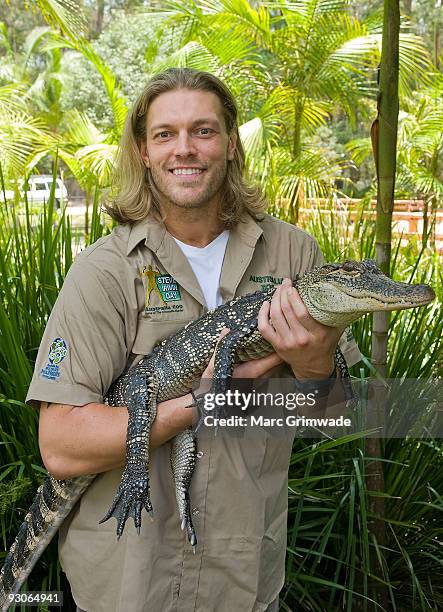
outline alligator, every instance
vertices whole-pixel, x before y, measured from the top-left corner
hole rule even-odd
[[[127,406],[129,414],[126,460],[121,482],[110,509],[102,520],[117,518],[117,535],[121,536],[128,516],[133,516],[136,529],[140,530],[142,508],[152,513],[149,484],[149,438],[151,425],[155,418],[157,403],[189,393],[206,368],[215,349],[213,392],[223,392],[228,388],[234,364],[269,355],[274,350],[258,331],[257,315],[262,304],[272,299],[275,288],[239,297],[205,314],[162,342],[136,365],[124,373],[113,383],[104,400],[110,406]],[[292,281],[312,317],[327,326],[345,327],[366,313],[397,310],[426,305],[436,296],[428,285],[411,285],[394,281],[382,273],[373,260],[349,261],[317,267]],[[89,475],[66,480],[57,480],[48,475],[40,487],[30,509],[8,554],[0,575],[0,606],[3,611],[9,608],[8,595],[17,594],[45,548],[77,501],[96,476]],[[196,445],[195,430],[189,429],[176,436],[171,443],[171,467],[175,482],[177,503],[181,526],[194,550],[197,542],[190,511],[189,487],[195,463]],[[344,359],[338,350],[335,356],[343,377],[349,377]],[[204,414],[201,397],[197,398],[200,415]],[[225,328],[231,330],[220,341],[220,333]]]

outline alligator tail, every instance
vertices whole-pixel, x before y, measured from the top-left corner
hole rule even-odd
[[[79,498],[95,477],[95,475],[89,475],[67,480],[57,480],[50,476],[47,477],[39,488],[29,511],[20,527],[18,534],[8,553],[3,567],[0,573],[0,611],[6,612],[10,606],[9,595],[18,593],[36,563],[56,532]]]

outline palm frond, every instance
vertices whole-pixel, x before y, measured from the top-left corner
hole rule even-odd
[[[234,38],[240,35],[246,35],[252,39],[265,45],[269,39],[271,34],[270,25],[270,14],[266,7],[262,4],[257,5],[257,8],[253,7],[247,0],[199,0],[198,5],[202,10],[202,12],[216,16],[224,15],[228,18]]]
[[[53,47],[68,48],[78,52],[89,61],[90,61],[102,77],[103,83],[110,102],[113,114],[114,126],[114,137],[117,142],[122,134],[127,112],[126,100],[121,92],[121,88],[116,77],[110,68],[94,49],[90,43],[85,39],[80,38],[74,41],[55,36],[51,44]]]
[[[201,44],[195,41],[190,41],[183,47],[179,49],[163,60],[156,62],[151,68],[152,74],[159,73],[169,67],[186,67],[216,73],[220,72],[220,64],[217,57],[212,54],[208,49]]]
[[[3,112],[0,116],[0,163],[2,167],[3,174],[7,180],[19,176],[23,174],[27,161],[35,147],[45,141],[47,135],[44,130],[45,126],[39,119],[30,118],[27,114],[15,111],[11,111],[7,113]]]
[[[89,145],[77,150],[75,157],[85,169],[92,173],[96,177],[99,187],[109,187],[112,174],[115,168],[115,162],[117,151],[117,145],[101,143]]]
[[[70,111],[66,115],[66,122],[69,127],[66,135],[66,139],[71,146],[83,146],[103,143],[107,138],[106,134],[101,133],[89,118],[86,113],[81,113],[75,109]]]
[[[48,24],[73,40],[84,35],[87,31],[86,20],[83,14],[79,0],[29,0],[31,4],[37,7],[41,12]]]
[[[354,162],[358,165],[362,164],[363,161],[372,155],[372,146],[371,141],[369,137],[365,138],[354,139],[350,141],[345,145],[347,150],[350,154]]]
[[[311,198],[327,197],[333,184],[341,176],[339,160],[334,163],[319,152],[303,149],[301,155],[295,159],[285,150],[274,151],[276,173],[279,178],[279,197],[294,202],[300,199],[304,201]]]
[[[27,109],[26,92],[27,88],[24,83],[12,83],[0,86],[0,115],[6,115],[9,113],[25,113]]]
[[[52,37],[53,33],[52,29],[48,26],[39,27],[33,28],[26,38],[24,46],[24,50],[23,69],[25,69],[31,57],[38,49],[44,40],[48,37]]]

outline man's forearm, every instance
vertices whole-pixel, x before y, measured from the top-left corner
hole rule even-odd
[[[122,466],[125,461],[128,412],[126,407],[112,407],[94,402],[83,406],[72,406],[42,403],[40,410],[39,441],[43,461],[49,472],[58,479],[66,479],[85,474],[94,474],[110,470]],[[191,394],[159,404],[156,418],[152,427],[150,440],[151,448],[156,448],[192,424],[192,409],[186,407],[193,403]]]

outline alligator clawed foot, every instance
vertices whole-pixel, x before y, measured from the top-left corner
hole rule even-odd
[[[194,429],[195,434],[200,430],[202,426],[206,424],[205,417],[210,417],[208,422],[212,430],[214,430],[216,434],[218,430],[218,426],[217,424],[219,419],[226,419],[229,415],[229,411],[227,405],[215,405],[210,408],[206,408],[204,401],[204,397],[203,395],[197,398],[197,405],[198,419]]]
[[[193,548],[194,554],[196,549],[197,541],[196,535],[194,527],[192,523],[190,507],[190,498],[188,493],[186,491],[185,496],[185,505],[183,513],[180,516],[181,523],[181,527],[182,531],[186,529],[188,540]]]
[[[100,524],[112,517],[117,518],[117,527],[116,532],[119,539],[123,533],[124,529],[128,517],[132,516],[138,533],[140,533],[141,523],[141,514],[144,507],[152,517],[153,511],[150,496],[149,480],[147,475],[141,471],[146,472],[145,468],[141,469],[124,470],[121,483],[110,508],[106,514],[100,522]]]

